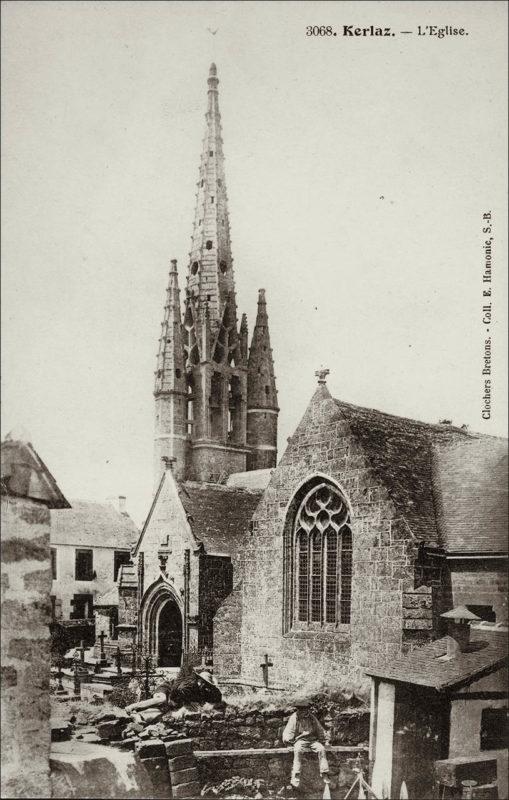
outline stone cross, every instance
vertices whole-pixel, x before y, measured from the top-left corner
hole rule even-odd
[[[315,376],[318,377],[318,384],[322,385],[326,384],[326,377],[329,373],[330,375],[330,370],[326,368],[322,368],[316,371],[315,372]]]
[[[117,646],[115,657],[117,672],[120,676],[122,674],[121,661],[121,651],[119,646]]]
[[[263,680],[265,687],[268,688],[269,684],[269,667],[273,667],[273,663],[269,661],[269,657],[267,653],[264,656],[264,662],[260,665],[262,670]]]

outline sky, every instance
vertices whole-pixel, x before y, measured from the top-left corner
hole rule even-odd
[[[23,427],[67,498],[96,499],[123,494],[137,524],[148,514],[152,489],[153,380],[170,258],[178,258],[181,288],[185,285],[210,62],[217,63],[238,308],[254,324],[258,288],[265,287],[280,404],[280,455],[316,388],[315,369],[328,367],[331,395],[349,402],[431,422],[445,418],[486,434],[506,435],[507,353],[506,176],[506,3],[496,2],[242,2],[4,2],[2,8],[2,364],[3,434]],[[483,322],[483,213],[492,212],[492,319],[489,335]],[[492,336],[492,416],[482,420],[484,340]],[[391,27],[395,37],[342,36],[343,25]],[[418,25],[464,27],[469,36],[417,36]],[[307,25],[332,25],[338,36],[306,36]]]

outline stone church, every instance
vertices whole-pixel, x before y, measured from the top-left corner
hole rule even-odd
[[[361,677],[365,669],[385,663],[406,650],[443,634],[440,613],[463,604],[490,626],[506,621],[507,559],[507,440],[472,433],[447,423],[433,425],[355,406],[331,397],[326,384],[327,370],[318,371],[318,388],[277,467],[278,404],[264,290],[259,291],[257,318],[249,347],[246,316],[238,327],[218,100],[216,67],[212,65],[208,80],[208,105],[183,313],[181,309],[176,262],[171,264],[155,379],[155,496],[129,565],[123,565],[119,590],[120,634],[134,635],[141,649],[160,666],[178,666],[189,651],[213,651],[214,669],[219,679],[256,685],[292,686]]]
[[[211,649],[214,613],[233,588],[233,579],[243,548],[243,536],[277,459],[277,424],[279,411],[264,289],[259,290],[257,315],[250,343],[246,314],[238,322],[219,106],[217,69],[214,64],[210,67],[205,132],[196,192],[196,208],[182,312],[176,260],[171,262],[155,377],[154,499],[134,552],[134,562],[123,567],[119,588],[120,633],[129,633],[136,624],[139,646],[161,666],[178,666],[185,651]]]

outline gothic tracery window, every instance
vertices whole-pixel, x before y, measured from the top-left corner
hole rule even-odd
[[[333,484],[317,478],[301,490],[291,509],[286,531],[285,556],[286,562],[287,628],[292,626],[298,628],[324,626],[328,628],[350,623],[352,576],[352,538],[349,512],[346,503]]]

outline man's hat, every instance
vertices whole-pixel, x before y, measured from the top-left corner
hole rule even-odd
[[[214,686],[217,686],[217,681],[210,671],[206,670],[201,670],[198,668],[194,668],[194,671],[197,676],[201,678],[206,682]]]
[[[310,700],[306,699],[298,699],[294,701],[293,705],[297,708],[309,708],[311,704]]]

